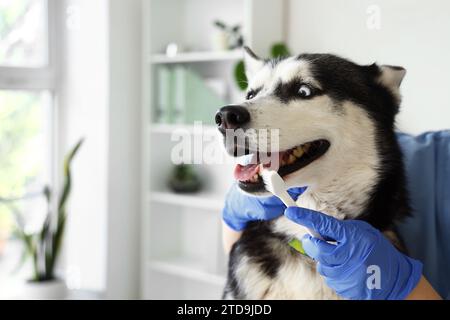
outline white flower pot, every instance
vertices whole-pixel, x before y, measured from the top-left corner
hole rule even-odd
[[[50,280],[52,281],[34,282],[27,282],[23,285],[23,289],[20,294],[19,299],[30,300],[59,300],[66,299],[68,291],[65,282],[61,280]]]
[[[227,33],[221,30],[216,30],[212,35],[212,49],[216,51],[225,51],[229,49],[229,38]]]

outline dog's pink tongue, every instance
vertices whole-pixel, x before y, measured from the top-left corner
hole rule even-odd
[[[254,175],[258,173],[260,168],[258,164],[250,164],[245,166],[238,164],[235,168],[234,175],[235,179],[239,181],[247,181],[251,179]]]

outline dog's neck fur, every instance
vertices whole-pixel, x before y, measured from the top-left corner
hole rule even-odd
[[[316,185],[309,188],[297,199],[297,206],[319,211],[339,219],[360,219],[365,220],[381,230],[390,229],[394,221],[410,214],[407,192],[404,187],[405,181],[401,153],[393,132],[383,143],[390,146],[383,151],[377,148],[382,155],[374,165],[373,158],[368,157],[365,161],[359,157],[358,162],[342,164],[333,171],[339,175],[330,175],[326,178],[318,181]],[[306,229],[290,221],[283,216],[275,222],[275,231],[300,238],[306,233]]]
[[[320,185],[315,188],[310,188],[297,200],[297,205],[322,212],[339,219],[352,219],[358,217],[365,209],[369,201],[371,192],[374,188],[375,184],[378,179],[377,174],[372,168],[359,171],[353,170],[353,172],[346,171],[341,173],[338,179],[331,179]]]

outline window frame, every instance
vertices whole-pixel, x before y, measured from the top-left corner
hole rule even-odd
[[[20,67],[0,66],[0,90],[49,90],[52,94],[54,96],[56,92],[57,56],[58,51],[57,46],[56,18],[57,16],[57,0],[47,0],[47,38],[48,62],[46,66],[42,67]]]
[[[47,28],[47,47],[48,61],[46,65],[41,67],[11,66],[0,66],[0,91],[46,91],[50,94],[49,128],[49,138],[48,161],[46,164],[49,171],[49,182],[51,189],[55,192],[59,189],[61,176],[60,169],[60,162],[62,158],[59,153],[60,148],[60,144],[63,140],[60,133],[60,125],[61,103],[59,103],[59,96],[61,93],[61,86],[58,80],[61,73],[60,57],[63,49],[62,40],[64,21],[64,12],[65,4],[60,0],[47,0],[46,16]],[[50,204],[52,213],[57,214],[58,200],[58,196],[53,196]],[[16,275],[17,279],[22,279],[25,275],[21,273]],[[64,260],[60,264],[64,266]],[[11,240],[17,242],[19,240]]]
[[[58,31],[62,21],[59,17],[62,13],[63,3],[59,0],[47,0],[47,40],[48,62],[46,66],[40,67],[20,67],[0,66],[0,90],[11,91],[46,91],[50,92],[51,106],[49,118],[50,128],[49,155],[49,159],[48,167],[50,175],[50,184],[52,189],[56,189],[59,185],[59,181],[60,175],[58,169],[59,153],[59,143],[61,143],[58,122],[59,124],[60,105],[58,99],[60,89],[57,79],[59,74],[60,64],[59,58],[61,50],[60,34]],[[53,213],[57,207],[56,197],[53,197],[51,205]]]

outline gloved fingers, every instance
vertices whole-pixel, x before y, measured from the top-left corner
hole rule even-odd
[[[300,195],[301,195],[306,191],[307,187],[295,187],[287,190],[287,191],[292,198],[296,201]]]
[[[233,184],[227,193],[225,203],[235,211],[239,211],[240,212],[257,209],[260,210],[267,206],[270,207],[276,207],[280,210],[281,209],[282,211],[285,207],[282,201],[278,197],[274,196],[265,197],[261,198],[250,196],[242,192],[239,188],[237,184]]]
[[[268,198],[252,198],[256,202],[254,207],[258,210],[251,215],[259,218],[263,220],[271,220],[278,217],[282,215],[286,207],[277,197],[273,196]]]
[[[312,210],[304,208],[296,207],[290,207],[285,210],[285,216],[289,219],[297,223],[315,231],[324,237],[330,238],[337,241],[343,240],[345,235],[344,232],[344,226],[342,222],[334,218],[319,212]]]
[[[318,263],[317,267],[317,271],[323,276],[330,279],[339,279],[339,281],[344,281],[348,278],[350,278],[357,268],[359,266],[355,265],[337,264],[331,264],[323,261]]]
[[[228,220],[241,220],[246,225],[247,221],[262,220],[270,220],[278,217],[282,215],[285,208],[284,204],[278,198],[274,196],[262,198],[252,197],[245,194],[239,190],[236,184],[233,184],[227,195],[223,212],[224,217],[228,218]],[[236,221],[236,223],[232,222],[232,224],[241,224],[240,221]]]
[[[275,196],[261,197],[263,198],[247,196],[246,197],[250,198],[255,202],[259,203],[259,205],[264,206],[276,207],[280,208],[284,208],[285,207],[284,203],[277,197]]]
[[[326,263],[320,263],[320,261],[317,265],[317,272],[324,277],[332,281],[336,276],[337,272],[331,267],[325,264]]]
[[[359,292],[365,292],[359,288],[355,287],[352,283],[351,279],[345,280],[347,281],[342,281],[335,279],[329,278],[325,278],[325,283],[326,283],[328,287],[335,289],[335,292],[341,297],[345,299],[356,300],[360,300],[364,299],[364,295]]]
[[[333,260],[332,255],[336,248],[336,246],[320,239],[315,238],[309,235],[305,235],[302,239],[302,244],[303,248],[308,256],[320,262],[327,262]]]

